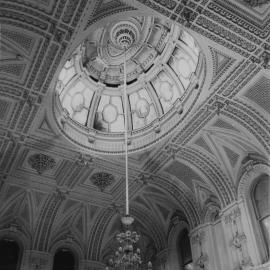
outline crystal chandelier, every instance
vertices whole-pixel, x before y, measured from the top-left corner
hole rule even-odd
[[[118,233],[116,238],[120,245],[118,249],[115,253],[114,260],[112,259],[109,261],[112,266],[117,269],[138,269],[142,262],[140,255],[140,249],[138,248],[134,248],[134,246],[139,239],[141,235],[138,235],[136,231],[133,231],[127,230],[124,232]]]
[[[136,244],[140,238],[140,235],[135,231],[131,231],[131,226],[134,220],[134,218],[129,215],[129,208],[128,169],[128,129],[127,122],[128,124],[127,115],[127,96],[126,59],[126,50],[131,47],[134,43],[134,38],[136,35],[132,32],[133,28],[129,27],[131,29],[122,29],[129,25],[123,24],[122,26],[120,23],[115,31],[115,36],[114,41],[117,46],[124,51],[124,66],[123,70],[124,76],[123,98],[124,96],[125,128],[124,136],[125,138],[124,142],[125,148],[125,189],[126,207],[125,216],[121,217],[121,221],[126,231],[117,234],[116,238],[119,243],[119,246],[114,255],[114,257],[109,260],[109,266],[106,267],[106,270],[108,270],[111,268],[119,270],[130,270],[141,269],[142,265],[141,252]],[[152,269],[152,263],[148,262],[146,269]]]

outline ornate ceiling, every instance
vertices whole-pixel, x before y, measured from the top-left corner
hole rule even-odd
[[[55,86],[56,96],[54,100],[55,106],[55,116],[64,135],[72,142],[84,147],[84,151],[91,150],[103,154],[118,154],[123,152],[124,111],[125,111],[123,92],[123,63],[125,59],[128,103],[127,113],[129,152],[135,152],[151,146],[171,133],[187,116],[194,105],[201,91],[205,73],[204,67],[205,61],[204,56],[193,37],[176,24],[170,23],[161,18],[140,16],[117,20],[110,20],[104,25],[91,32],[78,48],[71,55],[60,72]],[[125,50],[120,47],[122,43],[128,46]]]
[[[190,229],[210,218],[212,212],[224,207],[236,199],[236,192],[243,162],[249,153],[256,153],[255,158],[268,159],[270,151],[269,96],[270,80],[270,5],[267,0],[262,6],[249,6],[248,1],[222,0],[131,0],[120,1],[116,0],[1,0],[0,111],[0,228],[14,228],[24,235],[29,248],[49,252],[59,242],[72,240],[77,247],[78,253],[90,260],[102,261],[109,254],[113,245],[112,234],[119,229],[119,213],[123,213],[124,195],[124,160],[122,156],[102,155],[85,149],[84,145],[76,145],[65,137],[63,129],[68,128],[65,114],[55,118],[54,89],[59,73],[71,54],[90,33],[112,20],[123,19],[127,16],[152,16],[165,18],[180,25],[197,40],[204,56],[204,80],[200,81],[196,98],[193,106],[187,106],[188,113],[165,140],[158,140],[156,144],[129,156],[130,172],[131,214],[135,217],[137,229],[146,236],[144,245],[150,250],[148,257],[165,248],[168,232],[174,225],[175,216],[188,221]],[[89,146],[96,142],[89,133]]]

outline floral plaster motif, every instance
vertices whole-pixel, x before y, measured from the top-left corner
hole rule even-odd
[[[104,172],[99,172],[97,173],[96,173],[91,176],[91,180],[93,184],[99,188],[102,193],[104,191],[106,187],[110,186],[115,180],[114,176],[111,174]]]
[[[229,214],[224,217],[225,224],[231,223],[235,221],[236,218],[241,216],[241,212],[239,207],[238,207],[234,209],[229,213]]]
[[[55,160],[51,157],[47,155],[39,153],[38,154],[34,154],[32,155],[28,158],[28,162],[32,169],[36,170],[38,174],[41,174],[48,170],[52,169],[54,168],[56,164]]]
[[[196,264],[199,268],[200,269],[207,269],[206,266],[206,264],[208,260],[208,256],[206,254],[202,253],[201,254],[197,260],[196,259]]]

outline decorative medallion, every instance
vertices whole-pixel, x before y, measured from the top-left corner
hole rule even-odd
[[[31,155],[28,159],[28,162],[32,169],[36,170],[39,173],[37,174],[42,174],[44,171],[49,170],[54,168],[56,164],[55,160],[51,157],[47,155],[39,153],[40,154],[35,154]]]
[[[111,40],[115,46],[119,48],[120,49],[126,49],[130,47],[137,41],[139,34],[139,30],[137,26],[133,23],[129,21],[122,21],[118,23],[114,25],[115,26],[111,29],[110,36]]]
[[[99,188],[102,193],[108,185],[109,187],[115,180],[114,176],[111,174],[104,172],[99,172],[94,174],[93,174],[90,179],[93,184]]]

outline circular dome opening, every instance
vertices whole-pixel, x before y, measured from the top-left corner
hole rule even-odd
[[[200,50],[192,36],[178,26],[160,18],[146,17],[133,17],[118,21],[113,21],[91,32],[88,36],[78,47],[65,64],[60,73],[56,84],[58,116],[59,123],[63,123],[63,116],[68,127],[64,129],[64,133],[74,142],[89,149],[109,153],[121,153],[123,149],[124,113],[123,83],[124,79],[123,68],[125,58],[126,61],[128,112],[128,129],[130,141],[130,151],[135,151],[151,145],[172,131],[182,120],[193,104],[198,91],[193,91],[201,76],[201,58]]]

